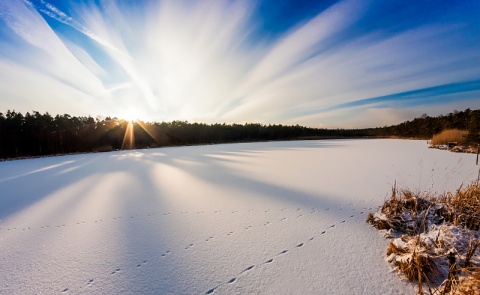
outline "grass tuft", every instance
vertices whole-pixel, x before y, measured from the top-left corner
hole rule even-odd
[[[480,270],[480,186],[477,181],[465,187],[460,187],[456,192],[449,192],[439,196],[417,193],[407,189],[398,190],[394,184],[390,198],[386,200],[378,212],[368,215],[367,222],[371,224],[376,228],[384,231],[391,241],[387,249],[387,261],[407,279],[418,283],[419,294],[425,294],[426,290],[431,294],[480,294]]]

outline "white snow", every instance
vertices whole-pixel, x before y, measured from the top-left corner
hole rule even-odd
[[[0,163],[0,294],[205,294],[210,291],[214,294],[414,294],[414,288],[395,274],[385,260],[385,250],[388,242],[380,233],[365,222],[367,214],[375,211],[389,194],[395,180],[398,187],[441,192],[458,188],[462,181],[468,182],[477,177],[478,167],[473,154],[459,154],[430,149],[425,141],[386,140],[334,140],[250,143],[168,148],[65,156],[13,161]]]

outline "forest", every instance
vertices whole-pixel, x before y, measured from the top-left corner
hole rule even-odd
[[[418,118],[396,125],[376,128],[358,129],[328,129],[305,127],[297,125],[268,125],[255,123],[237,124],[218,124],[190,123],[186,121],[158,122],[147,122],[137,121],[133,122],[111,117],[101,118],[71,116],[67,114],[53,116],[48,113],[42,114],[36,111],[24,113],[9,110],[5,113],[0,113],[0,159],[16,158],[88,152],[99,152],[126,149],[205,144],[259,141],[340,138],[388,137],[428,139],[445,129],[457,128],[470,131],[466,140],[471,143],[479,143],[480,115],[480,110],[472,110],[468,109],[464,111],[455,111],[447,115],[432,117],[425,114]]]

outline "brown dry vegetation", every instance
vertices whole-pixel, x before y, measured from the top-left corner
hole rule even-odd
[[[391,197],[385,201],[379,212],[369,214],[367,221],[378,229],[385,230],[385,235],[392,239],[387,250],[388,261],[407,279],[417,282],[419,294],[480,294],[480,186],[477,181],[463,188],[438,196],[415,193],[409,190],[398,190],[394,185]]]
[[[437,134],[433,135],[432,141],[432,145],[437,145],[448,144],[448,142],[453,142],[462,143],[465,141],[465,137],[468,135],[468,131],[464,130],[454,129],[447,129]]]

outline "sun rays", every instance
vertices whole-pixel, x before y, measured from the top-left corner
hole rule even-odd
[[[135,136],[136,130],[139,131],[145,132],[152,140],[153,138],[154,143],[158,145],[159,141],[154,134],[155,133],[150,130],[151,127],[143,121],[141,120],[127,120],[127,123],[121,149],[124,150],[134,149],[136,148],[135,141]]]
[[[132,121],[128,121],[128,122],[124,137],[122,144],[122,150],[127,149],[133,149],[135,148],[134,129],[133,123]]]

